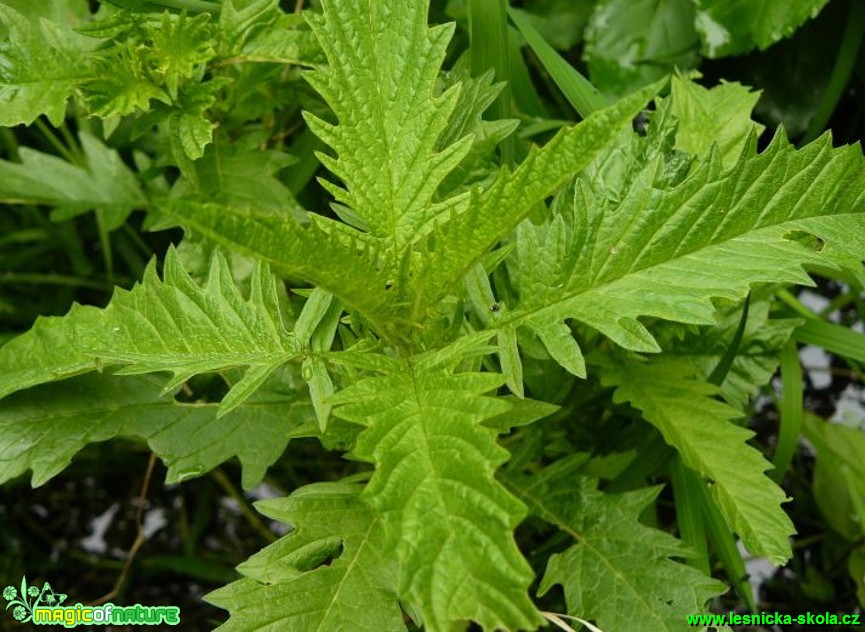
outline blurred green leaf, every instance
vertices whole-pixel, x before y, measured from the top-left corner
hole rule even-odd
[[[816,16],[829,0],[787,0],[780,2],[773,0],[695,0],[697,9],[695,19],[702,43],[702,53],[713,58],[745,53],[756,47],[763,49],[788,36],[805,21]]]
[[[827,422],[812,414],[805,414],[804,419],[804,434],[817,450],[813,487],[815,500],[822,514],[831,528],[850,541],[857,541],[865,531],[865,526],[857,519],[856,504],[865,501],[865,431],[837,423]],[[853,499],[850,494],[858,494],[859,498]],[[852,487],[846,483],[849,477]]]
[[[682,70],[694,67],[698,61],[698,37],[694,25],[694,8],[691,0],[601,0],[596,6],[586,30],[586,45],[584,53],[592,83],[607,96],[619,97],[667,75],[675,68]]]
[[[233,456],[238,456],[244,467],[243,486],[249,489],[261,481],[267,469],[282,453],[291,437],[316,435],[315,417],[308,399],[292,389],[292,378],[282,386],[278,379],[230,413],[220,417],[217,413],[219,405],[199,403],[183,404],[161,394],[164,380],[157,376],[129,378],[93,374],[75,378],[62,383],[18,393],[0,401],[0,432],[5,439],[0,445],[0,482],[6,482],[31,468],[33,486],[42,485],[62,471],[85,445],[121,436],[143,438],[168,467],[167,482],[178,482],[201,475]]]
[[[117,152],[83,130],[79,136],[86,164],[82,166],[70,163],[55,156],[24,147],[20,149],[21,164],[0,160],[0,202],[8,204],[43,204],[57,207],[51,218],[56,220],[64,220],[95,209],[103,209],[106,222],[106,230],[113,230],[120,227],[133,209],[143,207],[148,202],[134,174],[121,159]]]
[[[545,40],[558,50],[565,51],[570,49],[579,43],[582,39],[584,29],[588,21],[595,4],[595,0],[527,0],[522,3],[522,10],[526,18]]]

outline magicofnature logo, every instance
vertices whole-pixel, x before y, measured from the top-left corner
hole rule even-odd
[[[80,625],[108,625],[115,624],[138,625],[178,625],[180,621],[180,608],[175,606],[158,606],[152,607],[139,604],[123,607],[108,603],[96,606],[90,606],[77,603],[73,606],[62,606],[68,595],[55,592],[47,581],[41,588],[27,585],[26,576],[21,581],[20,590],[10,584],[3,589],[3,596],[7,603],[6,610],[12,609],[12,617],[23,624],[28,622],[38,625],[61,625],[70,628]]]

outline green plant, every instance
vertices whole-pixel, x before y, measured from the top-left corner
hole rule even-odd
[[[93,211],[104,233],[121,227],[133,209],[146,208],[150,228],[183,226],[187,236],[131,290],[118,289],[105,309],[77,304],[63,317],[39,318],[30,330],[0,347],[0,482],[31,470],[34,486],[50,480],[86,444],[119,436],[140,437],[167,465],[169,482],[196,477],[237,455],[245,488],[256,485],[294,437],[314,438],[363,464],[362,472],[342,481],[314,483],[256,507],[294,530],[240,566],[244,577],[208,597],[232,614],[223,629],[463,629],[472,621],[486,629],[533,629],[543,624],[544,603],[607,629],[684,630],[686,614],[700,612],[725,586],[710,576],[709,541],[745,601],[751,601],[734,540],[779,566],[791,557],[793,525],[782,508],[785,497],[742,423],[752,397],[771,377],[799,320],[777,317],[775,293],[786,284],[812,284],[807,270],[859,274],[865,247],[865,161],[858,146],[833,148],[827,135],[798,150],[780,133],[759,153],[752,92],[736,83],[705,90],[681,74],[639,90],[530,148],[514,137],[516,121],[482,119],[503,87],[462,59],[442,72],[453,25],[428,26],[427,1],[331,0],[303,20],[280,11],[275,2],[230,0],[213,8],[177,0],[178,14],[102,10],[60,36],[47,16],[0,6],[9,41],[1,51],[3,125],[30,124],[42,115],[61,128],[68,98],[76,109],[77,140],[67,128],[66,160],[31,150],[0,166],[0,194],[8,201],[57,206],[62,217]],[[293,189],[275,175],[295,160],[276,151],[285,122],[302,110],[305,127],[324,144],[315,156],[331,174],[321,180],[333,212],[307,213],[296,198],[315,169],[311,136],[301,131],[293,142],[298,178]],[[655,477],[672,481],[680,540],[655,515],[661,491]],[[646,135],[634,133],[631,121],[654,99]],[[108,138],[125,138],[135,170],[104,142]],[[50,70],[48,87],[26,74],[36,61]],[[67,178],[55,193],[48,164]],[[201,374],[217,374],[225,387],[217,388]]]

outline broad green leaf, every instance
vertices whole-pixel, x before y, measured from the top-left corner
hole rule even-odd
[[[156,376],[122,377],[92,374],[14,394],[0,402],[0,433],[4,438],[0,450],[0,482],[5,482],[31,469],[33,486],[42,485],[65,468],[75,454],[88,444],[118,437],[143,438],[168,467],[167,482],[177,482],[203,474],[236,455],[243,466],[242,484],[248,489],[261,482],[268,467],[279,458],[290,438],[317,435],[312,407],[300,388],[298,378],[286,373],[227,415],[218,416],[218,404],[180,403],[162,395],[162,379]]]
[[[5,3],[0,5],[0,22],[7,32],[5,40],[0,42],[0,126],[9,127],[21,124],[30,124],[43,113],[56,127],[61,124],[65,116],[67,102],[81,81],[89,75],[89,68],[83,57],[87,50],[76,37],[70,37],[56,24],[44,18],[29,19]]]
[[[752,121],[751,112],[761,95],[738,83],[722,83],[709,90],[694,82],[677,75],[671,80],[671,111],[678,121],[675,147],[699,156],[707,153],[712,146],[717,144],[720,158],[726,169],[734,166],[747,142],[748,137],[753,130],[759,135],[765,127]]]
[[[339,123],[332,124],[308,112],[304,116],[309,128],[332,149],[336,157],[322,152],[317,157],[343,184],[321,180],[337,201],[359,217],[392,266],[423,225],[448,208],[448,203],[434,201],[434,193],[447,175],[461,162],[473,140],[466,136],[439,150],[437,143],[450,119],[460,93],[455,86],[437,96],[436,81],[454,26],[427,27],[427,2],[416,0],[392,4],[374,0],[352,0],[337,2],[323,2],[323,14],[308,18],[328,59],[328,65],[305,76],[330,106]]]
[[[19,150],[21,164],[0,160],[0,201],[7,204],[44,204],[58,207],[53,214],[54,220],[67,219],[94,209],[102,209],[108,219],[106,229],[113,230],[120,227],[133,209],[144,207],[146,199],[134,174],[123,162],[116,151],[104,145],[101,141],[82,131],[79,135],[86,162],[83,166],[69,163],[55,156],[24,147]]]
[[[789,36],[805,21],[816,16],[828,0],[789,0],[781,3],[770,0],[696,0],[696,11],[695,22],[702,41],[702,53],[714,58],[744,53],[754,48],[765,49],[779,40]]]
[[[573,204],[559,223],[570,249],[527,249],[537,257],[527,257],[517,264],[527,270],[543,266],[521,290],[520,302],[501,325],[520,323],[531,327],[558,319],[574,318],[600,331],[621,346],[638,351],[658,352],[658,343],[637,318],[647,316],[686,323],[711,324],[716,320],[713,299],[742,300],[753,283],[768,282],[812,284],[802,265],[833,263],[797,236],[809,232],[828,244],[844,244],[845,251],[865,254],[865,162],[858,147],[832,148],[828,136],[797,151],[779,135],[762,154],[755,154],[753,137],[736,166],[725,171],[716,153],[710,153],[679,186],[653,186],[662,169],[657,163],[644,170],[618,204],[599,200],[580,185]],[[547,242],[560,243],[561,239],[547,236]]]
[[[564,460],[528,476],[508,472],[504,478],[507,487],[528,506],[532,513],[559,528],[573,544],[562,552],[551,555],[539,591],[542,595],[557,583],[563,587],[569,614],[594,621],[602,630],[625,630],[637,632],[661,632],[689,630],[685,615],[706,611],[706,601],[725,591],[723,585],[691,567],[670,559],[687,557],[689,549],[667,533],[639,523],[640,513],[654,501],[660,490],[653,488],[616,495],[605,495],[595,489],[596,481],[580,477],[572,466],[580,463]]]
[[[745,442],[754,434],[732,422],[741,412],[713,398],[718,391],[717,387],[695,378],[692,368],[680,360],[662,356],[653,362],[623,361],[614,363],[607,358],[601,370],[601,380],[606,385],[616,387],[614,403],[628,402],[642,412],[644,418],[658,428],[667,443],[677,450],[685,465],[708,481],[711,495],[731,529],[739,535],[746,547],[752,554],[766,557],[777,566],[786,562],[792,555],[789,539],[794,532],[793,524],[781,507],[786,495],[763,473],[772,466],[753,448]]]
[[[59,27],[66,31],[65,35],[74,39],[75,37],[73,29],[80,26],[89,18],[90,14],[87,3],[79,0],[53,0],[49,2],[33,2],[29,0],[3,0],[3,5],[16,11],[37,26],[44,19],[54,23]],[[4,32],[0,31],[0,36],[5,36]]]
[[[293,526],[290,533],[253,556],[237,568],[247,577],[208,594],[208,601],[231,612],[230,620],[217,629],[221,632],[266,631],[355,630],[363,632],[395,632],[406,629],[396,595],[397,564],[392,551],[386,547],[384,529],[380,518],[359,499],[363,486],[354,483],[340,482],[308,485],[297,490],[290,497],[257,502],[256,508],[269,517]]]
[[[361,497],[381,516],[392,547],[400,561],[399,598],[416,605],[427,630],[457,630],[460,622],[475,621],[486,630],[535,628],[540,619],[526,592],[533,574],[513,541],[513,530],[524,515],[524,507],[493,478],[494,471],[508,456],[496,443],[497,432],[481,424],[509,410],[509,403],[482,395],[502,384],[502,377],[492,374],[452,374],[444,368],[421,370],[407,366],[401,374],[365,379],[336,394],[334,415],[364,426],[353,453],[355,457],[375,464],[375,472]]]
[[[584,57],[587,63],[591,81],[603,94],[621,96],[668,74],[675,68],[684,70],[694,67],[698,61],[698,36],[694,26],[694,9],[692,0],[602,0],[597,4],[586,28]]]
[[[300,349],[293,335],[286,330],[280,314],[275,280],[266,268],[259,266],[253,276],[249,299],[243,298],[235,286],[225,259],[218,255],[213,259],[210,273],[203,287],[196,284],[180,265],[176,253],[171,249],[166,258],[162,281],[158,278],[154,264],[149,265],[141,284],[130,291],[118,290],[105,310],[77,305],[64,317],[40,318],[32,329],[0,348],[0,396],[31,386],[114,364],[124,364],[117,373],[136,374],[167,371],[174,374],[164,388],[171,389],[197,374],[247,365],[251,369],[233,388],[248,396],[253,386],[260,385],[271,371],[298,355]],[[220,412],[224,414],[243,400],[230,391]]]

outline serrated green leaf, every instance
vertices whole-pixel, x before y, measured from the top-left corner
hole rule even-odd
[[[202,157],[206,148],[212,141],[213,133],[217,126],[210,119],[207,112],[216,101],[219,83],[212,81],[191,85],[183,90],[178,101],[171,110],[164,114],[171,151],[176,163],[184,175],[196,184],[197,172],[194,163]]]
[[[347,305],[360,311],[376,330],[385,335],[396,335],[404,324],[393,305],[393,292],[388,292],[392,279],[378,262],[378,255],[358,234],[345,233],[336,222],[321,219],[303,227],[292,221],[253,209],[217,204],[205,204],[181,200],[165,200],[159,205],[162,211],[179,219],[186,226],[231,249],[267,262],[276,271],[288,277],[300,278],[331,293]],[[348,279],[343,271],[348,268],[354,272]]]
[[[685,465],[709,481],[711,495],[731,529],[739,535],[748,550],[755,555],[765,556],[777,566],[786,562],[792,555],[789,539],[794,532],[793,524],[781,507],[786,495],[763,473],[772,466],[753,448],[745,443],[754,433],[731,422],[743,413],[713,398],[718,391],[717,387],[695,378],[692,369],[679,360],[662,356],[651,362],[623,361],[619,362],[605,361],[601,376],[604,385],[616,386],[614,403],[628,402],[642,412],[644,418],[660,430],[666,442],[677,450]]]
[[[745,53],[756,47],[764,50],[779,40],[789,36],[805,21],[816,16],[828,0],[789,0],[783,3],[777,3],[770,0],[696,0],[696,26],[702,41],[702,53],[713,58]]]
[[[200,159],[194,161],[195,181],[183,180],[175,184],[171,194],[195,201],[217,202],[229,205],[260,209],[281,216],[288,210],[296,220],[304,220],[306,214],[289,189],[274,175],[285,167],[294,164],[294,158],[281,152],[247,148],[225,142],[220,139],[207,147]]]
[[[699,40],[694,24],[694,9],[692,0],[603,0],[596,5],[585,31],[586,42],[584,55],[592,83],[606,95],[620,96],[667,75],[676,68],[684,70],[694,67],[699,60],[698,51]]]
[[[738,83],[722,83],[709,90],[676,74],[671,80],[671,111],[678,121],[676,136],[676,148],[698,155],[706,154],[712,146],[717,144],[720,158],[726,169],[734,166],[752,131],[759,135],[765,127],[757,124],[751,118],[751,112],[760,96],[759,92],[754,92]]]
[[[417,310],[425,309],[437,302],[439,298],[451,292],[454,284],[462,280],[476,262],[525,219],[533,208],[564,185],[584,168],[619,136],[619,132],[662,87],[658,84],[646,88],[589,117],[574,127],[563,129],[541,149],[533,147],[528,156],[512,173],[504,168],[488,189],[456,197],[452,211],[430,237],[436,244],[422,260],[422,268],[419,272]]]
[[[223,3],[218,24],[218,40],[217,49],[220,56],[231,62],[259,62],[310,65],[324,61],[319,44],[301,16],[285,14],[279,7],[279,0],[254,0],[250,2],[240,2],[236,0],[227,0]]]
[[[472,140],[466,136],[439,150],[437,143],[447,125],[459,95],[454,87],[436,96],[436,81],[454,26],[427,27],[427,3],[419,1],[390,4],[368,0],[353,0],[345,2],[323,2],[323,14],[308,18],[328,59],[328,66],[305,76],[331,107],[339,123],[334,125],[308,112],[304,115],[309,128],[335,152],[336,157],[321,152],[317,157],[343,184],[321,181],[338,203],[347,206],[361,219],[391,265],[422,227],[449,206],[446,202],[434,202],[434,194],[446,176],[464,159]]]
[[[438,140],[437,149],[444,149],[464,137],[471,137],[472,145],[462,160],[444,179],[438,190],[439,197],[452,196],[470,186],[486,179],[497,166],[495,148],[518,127],[519,122],[515,120],[484,120],[483,115],[501,92],[502,84],[493,84],[493,72],[489,71],[478,77],[472,77],[468,55],[459,58],[455,66],[441,76],[445,89],[455,87],[459,94],[451,116],[451,121]]]
[[[234,284],[225,260],[219,255],[213,259],[210,273],[203,288],[194,283],[180,264],[175,251],[170,250],[166,258],[163,279],[159,279],[154,265],[149,266],[142,283],[131,291],[119,290],[104,310],[76,305],[67,316],[39,319],[33,329],[0,348],[0,396],[38,384],[114,364],[124,365],[118,372],[126,375],[168,371],[174,374],[164,389],[174,388],[195,374],[242,366],[256,369],[252,376],[260,382],[265,374],[299,354],[300,348],[281,320],[274,278],[266,268],[259,266],[253,276],[249,300],[242,297]],[[243,400],[234,394],[220,413],[225,413]],[[248,394],[249,381],[241,382],[238,387]]]
[[[686,557],[688,548],[668,534],[641,524],[638,519],[641,512],[654,501],[660,490],[653,488],[616,495],[606,495],[595,490],[596,481],[579,477],[568,461],[561,461],[528,477],[509,471],[504,478],[508,488],[527,504],[533,514],[556,526],[575,543],[567,549],[551,556],[539,590],[542,595],[555,584],[562,584],[569,614],[594,621],[603,630],[625,630],[639,632],[689,631],[686,615],[706,611],[705,602],[724,591],[723,585],[694,569],[671,559]]]
[[[530,286],[521,289],[520,302],[501,324],[528,324],[572,317],[599,330],[621,346],[638,351],[658,352],[657,341],[637,318],[643,316],[703,325],[715,322],[714,298],[742,300],[753,283],[766,282],[813,284],[801,266],[808,264],[833,264],[795,237],[797,231],[814,234],[828,244],[843,243],[846,251],[865,253],[865,162],[858,147],[832,148],[827,137],[798,151],[779,135],[762,154],[754,154],[753,139],[734,168],[725,171],[714,153],[706,157],[684,182],[671,188],[653,186],[661,167],[652,164],[637,178],[619,204],[604,203],[581,188],[561,225],[574,247],[562,253],[551,246],[524,249],[530,255],[517,265],[527,270],[541,266],[550,271],[534,273]],[[559,243],[556,231],[547,231],[546,244]]]
[[[301,396],[296,377],[285,376],[274,382],[274,387],[257,393],[228,415],[218,417],[216,404],[182,404],[161,395],[163,379],[154,375],[130,378],[93,374],[15,394],[0,402],[0,432],[4,438],[0,448],[0,482],[5,482],[31,469],[33,486],[42,485],[65,468],[75,454],[88,444],[118,437],[143,438],[168,467],[167,482],[176,482],[201,475],[234,456],[238,456],[243,466],[243,486],[248,489],[261,482],[268,467],[277,460],[291,437],[315,436],[317,432],[312,408],[307,398]]]
[[[30,124],[43,113],[56,127],[61,124],[65,116],[67,102],[81,81],[89,75],[89,68],[83,57],[87,50],[76,37],[68,37],[57,24],[43,18],[28,19],[10,6],[2,4],[0,8],[0,23],[5,27],[7,34],[5,41],[0,42],[0,126],[7,127],[22,124]]]
[[[172,100],[177,100],[179,85],[183,79],[199,78],[205,64],[215,56],[211,40],[210,15],[206,12],[190,18],[185,12],[177,16],[164,12],[159,27],[151,29],[147,37],[154,49],[156,64],[150,71],[159,76],[164,83]]]
[[[157,82],[143,70],[141,60],[131,43],[127,46],[120,45],[105,52],[94,60],[95,77],[88,80],[84,94],[84,99],[90,112],[94,115],[104,119],[109,119],[148,111],[151,107],[151,101],[167,104],[171,104],[171,98]]]
[[[45,204],[59,207],[52,216],[56,220],[67,219],[95,209],[102,209],[107,219],[106,230],[113,230],[122,225],[132,210],[144,206],[146,199],[134,174],[123,162],[115,150],[108,147],[94,137],[82,131],[79,135],[86,162],[83,166],[69,163],[55,156],[27,148],[20,148],[19,153],[22,163],[16,163],[0,160],[0,201],[7,204]]]
[[[474,620],[487,630],[535,628],[540,618],[526,593],[532,574],[513,541],[513,531],[523,515],[523,506],[493,479],[493,471],[508,456],[495,442],[496,432],[480,424],[508,410],[507,402],[482,395],[502,384],[501,376],[489,374],[450,374],[441,368],[419,372],[407,366],[403,373],[359,381],[334,397],[335,415],[366,427],[355,445],[354,456],[375,464],[376,469],[362,497],[381,517],[400,563],[399,597],[417,605],[427,630],[457,630],[459,622]]]
[[[258,502],[256,508],[269,517],[292,525],[292,531],[239,566],[246,578],[214,591],[207,596],[208,601],[231,612],[230,620],[217,629],[221,632],[280,630],[307,632],[311,630],[355,630],[363,632],[396,632],[406,629],[396,595],[397,563],[392,551],[386,547],[384,529],[379,517],[360,500],[361,484],[341,483],[318,483],[300,488],[289,497]]]

